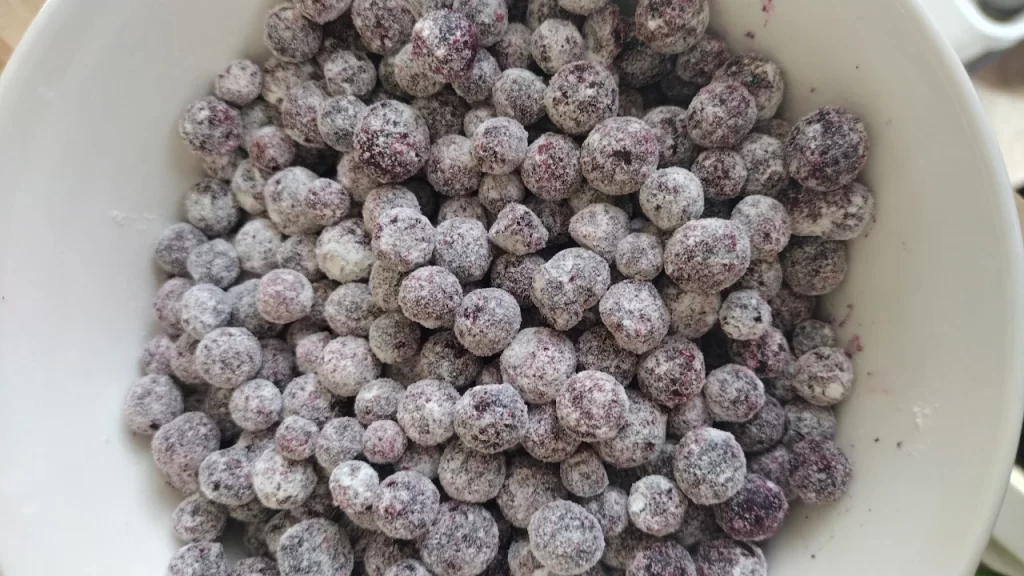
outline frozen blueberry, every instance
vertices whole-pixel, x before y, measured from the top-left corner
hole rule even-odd
[[[597,564],[604,551],[604,535],[598,520],[577,504],[564,500],[558,500],[542,506],[531,518],[528,529],[531,551],[546,568],[564,574],[581,574]]]
[[[331,393],[319,383],[315,375],[309,374],[293,379],[283,390],[283,416],[295,414],[302,416],[315,422],[319,425],[334,417],[334,398]]]
[[[791,446],[791,457],[789,483],[793,493],[804,502],[814,504],[834,502],[840,499],[848,489],[852,474],[851,464],[846,456],[832,440],[811,438]]]
[[[597,496],[608,486],[608,476],[603,463],[591,447],[586,446],[579,449],[576,453],[561,461],[560,466],[560,476],[563,484],[569,492],[579,497],[586,498]]]
[[[438,193],[447,196],[465,196],[475,192],[479,184],[482,174],[473,153],[473,144],[471,140],[458,134],[449,134],[435,141],[430,150],[430,158],[426,165],[428,181]]]
[[[172,375],[171,361],[174,354],[174,341],[170,339],[167,335],[160,334],[148,341],[142,353],[140,358],[145,374],[150,375]]]
[[[737,290],[726,297],[719,311],[719,319],[723,332],[733,340],[751,340],[759,338],[770,326],[772,319],[770,306],[759,293],[753,290]]]
[[[569,233],[578,244],[593,251],[609,261],[613,261],[619,242],[629,234],[629,219],[626,213],[619,208],[603,203],[596,203],[588,206],[579,211],[571,218],[569,226]]]
[[[472,153],[480,170],[488,174],[509,174],[522,164],[527,155],[528,143],[526,130],[515,119],[504,117],[495,117],[481,123],[471,135],[473,144]],[[497,213],[500,209],[491,211]]]
[[[229,186],[224,182],[213,179],[203,179],[192,186],[186,194],[185,203],[186,218],[194,226],[208,236],[219,236],[231,231],[239,221],[241,212]]]
[[[599,303],[606,292],[610,283],[610,269],[607,262],[597,254],[584,248],[571,248],[562,251],[554,256],[535,273],[533,284],[533,301],[547,322],[553,327],[560,330],[567,330],[578,324],[583,317],[583,311]]]
[[[483,503],[496,497],[505,481],[506,471],[505,457],[502,453],[488,454],[471,449],[460,440],[454,440],[445,447],[437,466],[437,474],[441,485],[448,496],[462,502]]]
[[[314,296],[312,286],[307,278],[294,270],[284,269],[277,269],[268,273],[261,279],[256,297],[257,306],[261,315],[270,322],[281,324],[293,322],[308,315],[312,307]]]
[[[610,332],[602,325],[598,325],[585,331],[579,338],[577,342],[578,362],[581,369],[586,370],[596,370],[610,374],[625,386],[631,382],[636,372],[638,359],[637,355],[619,346]]]
[[[548,117],[561,129],[571,135],[584,135],[602,121],[615,115],[618,108],[618,90],[615,79],[607,69],[600,64],[584,61],[576,61],[565,65],[552,77],[544,95],[544,102]]]
[[[281,387],[292,379],[296,368],[295,355],[287,341],[275,338],[268,338],[260,340],[262,364],[256,378],[267,380]]]
[[[590,13],[584,23],[582,31],[584,39],[586,52],[585,56],[587,60],[606,66],[611,66],[623,48],[627,35],[626,23],[621,14],[621,10],[615,3],[607,2],[599,2],[603,4]],[[567,0],[579,4],[588,3],[592,5],[601,0]],[[620,107],[622,102],[622,88],[620,88]]]
[[[572,434],[585,441],[607,440],[613,438],[626,423],[630,402],[623,387],[611,376],[605,373],[594,371],[583,371],[566,380],[556,398],[556,409],[559,423]]]
[[[199,488],[198,471],[201,463],[207,456],[218,448],[220,440],[220,433],[216,425],[210,417],[200,412],[186,412],[160,427],[154,436],[151,445],[154,461],[172,486],[186,493],[193,493]]]
[[[368,107],[354,95],[341,95],[327,99],[322,103],[317,119],[317,125],[321,137],[327,145],[341,152],[350,152],[353,147],[353,137],[359,120],[366,111]]]
[[[648,548],[659,542],[656,538],[637,529],[631,525],[617,535],[607,537],[605,551],[601,560],[604,565],[615,570],[624,571],[628,569],[640,551]]]
[[[331,472],[341,462],[355,458],[362,451],[362,436],[365,429],[353,418],[346,417],[329,420],[323,425],[314,450],[314,455],[321,468]]]
[[[745,452],[752,453],[761,452],[770,448],[781,440],[786,429],[787,413],[779,403],[773,397],[767,396],[763,407],[750,419],[741,423],[725,425],[723,429],[733,434]]]
[[[807,402],[819,406],[831,406],[845,399],[852,390],[854,379],[852,363],[847,355],[840,348],[820,347],[805,353],[797,360],[792,381],[793,389]]]
[[[847,272],[847,257],[846,246],[844,242],[804,237],[794,238],[781,256],[781,261],[785,282],[796,293],[809,296],[815,296],[829,293],[841,284]]]
[[[396,462],[405,451],[408,445],[408,440],[402,429],[395,421],[382,419],[374,422],[367,426],[363,434],[363,453],[367,460],[375,464],[388,464]]]
[[[479,221],[467,218],[452,218],[440,223],[437,228],[436,239],[433,256],[436,264],[449,270],[461,282],[475,282],[481,280],[486,274],[491,262],[491,252],[486,229]]]
[[[502,289],[489,288],[474,291],[464,297],[460,305],[455,319],[454,332],[460,343],[475,355],[484,357],[500,353],[510,344],[517,333],[521,322],[520,310],[514,298]]]
[[[788,180],[785,163],[785,151],[782,142],[770,136],[757,133],[751,133],[744,138],[738,146],[737,151],[743,159],[748,175],[743,187],[743,195],[750,195],[759,194],[766,196],[777,196]]]
[[[873,216],[874,208],[874,199],[868,188],[857,182],[853,182],[829,192],[823,192],[807,189],[788,196],[785,203],[791,220],[793,233],[800,236],[815,236],[830,240],[851,240],[859,236]]]
[[[179,123],[179,133],[185,142],[194,153],[204,156],[208,156],[231,153],[241,144],[241,122],[238,110],[223,101],[213,97],[204,97],[190,104],[183,113]]]
[[[428,97],[416,98],[411,105],[422,117],[427,125],[431,141],[435,141],[447,135],[457,135],[461,132],[463,127],[462,119],[469,110],[469,104],[449,88],[444,88],[435,94]]]
[[[530,50],[534,60],[537,64],[546,74],[554,75],[565,65],[583,59],[584,45],[582,36],[577,28],[569,21],[555,18],[544,21],[535,29],[531,37]]]
[[[746,461],[742,449],[731,434],[712,428],[699,428],[689,432],[681,438],[676,448],[674,467],[675,479],[683,493],[694,503],[706,506],[726,501],[742,488],[746,474]]]
[[[266,45],[277,58],[289,62],[302,62],[315,56],[321,45],[323,35],[322,28],[316,23],[305,18],[298,8],[290,4],[282,4],[271,10],[267,15],[265,23],[264,40]]]
[[[435,380],[422,380],[409,386],[398,403],[397,420],[411,441],[424,446],[435,446],[444,442],[455,433],[453,421],[456,403],[459,399],[459,394],[451,385]]]
[[[497,453],[509,449],[519,443],[527,423],[527,406],[515,389],[506,384],[474,386],[466,391],[455,407],[453,423],[455,431],[469,448],[486,453]]]
[[[425,264],[429,261],[433,253],[435,242],[435,230],[427,218],[420,213],[418,207],[414,209],[408,208],[393,208],[382,214],[376,219],[371,246],[377,259],[385,265],[400,272],[407,272]]]
[[[242,328],[218,328],[205,335],[196,348],[195,357],[196,368],[206,381],[214,386],[222,388],[235,388],[255,377],[262,363],[260,343],[249,331]]]
[[[481,359],[465,349],[451,331],[442,331],[432,335],[424,342],[420,355],[415,367],[415,372],[419,378],[440,380],[449,384],[458,389],[465,388],[475,380],[482,367]]]
[[[656,132],[660,142],[659,166],[677,166],[688,167],[697,155],[698,149],[688,136],[687,131],[686,109],[676,106],[660,106],[647,110],[642,119],[647,124]]]
[[[504,382],[516,388],[527,402],[542,404],[554,400],[564,384],[575,372],[576,364],[576,354],[572,342],[562,334],[547,328],[528,328],[521,331],[513,340],[501,355],[501,370]]]
[[[827,323],[818,320],[810,319],[798,324],[794,330],[791,339],[792,349],[795,355],[799,358],[811,350],[821,347],[834,347],[836,343],[836,334],[832,327]]]
[[[467,112],[463,121],[463,134],[468,137],[473,138],[477,128],[488,120],[498,117],[493,108],[489,105],[477,105]]]
[[[191,224],[182,222],[170,226],[164,230],[157,242],[155,250],[155,258],[159,266],[170,274],[183,275],[188,274],[187,263],[190,255],[194,250],[207,243],[207,235]]]
[[[701,543],[697,548],[694,559],[698,574],[705,576],[768,576],[767,562],[761,550],[755,545],[726,538],[722,538]]]
[[[371,513],[379,484],[379,477],[374,468],[365,462],[354,460],[342,461],[335,467],[330,475],[329,486],[334,503],[347,514],[356,513]]]
[[[696,576],[697,572],[690,554],[682,544],[672,541],[661,541],[644,548],[637,553],[626,572],[626,576],[657,576],[663,574],[671,574],[679,576]]]
[[[832,191],[852,183],[866,163],[870,147],[865,125],[857,116],[840,107],[825,107],[803,118],[795,125],[786,141],[786,156],[789,174],[804,186],[813,190]]]
[[[315,518],[303,521],[291,527],[281,536],[277,551],[278,566],[281,576],[346,576],[352,573],[355,557],[352,547],[347,535],[336,523],[323,518]]]
[[[558,470],[553,465],[543,464],[528,458],[515,458],[509,464],[508,474],[503,485],[496,498],[497,503],[503,515],[517,528],[527,528],[534,513],[546,504],[566,497],[566,491],[560,480]]]
[[[278,452],[283,456],[291,460],[305,460],[313,455],[319,432],[319,427],[313,422],[300,416],[291,415],[284,419],[275,431],[275,444]]]
[[[620,534],[629,525],[628,508],[628,495],[621,489],[611,485],[600,494],[592,498],[582,500],[581,505],[598,520],[606,537],[610,537]]]
[[[321,60],[327,92],[332,96],[353,96],[361,98],[368,97],[377,83],[377,74],[376,67],[364,53],[345,50],[335,50]],[[321,109],[327,101],[321,102]]]
[[[631,21],[625,23],[626,33],[620,54],[612,64],[618,69],[621,83],[632,88],[642,88],[656,83],[664,77],[672,72],[672,61],[670,55],[659,53],[635,35],[635,29]]]
[[[280,390],[269,380],[255,379],[247,382],[234,390],[229,403],[229,409],[233,420],[244,430],[258,431],[267,429],[280,419],[283,406],[283,400]]]
[[[681,404],[676,405],[669,414],[668,423],[668,432],[670,436],[680,438],[690,431],[698,428],[712,426],[713,419],[707,408],[703,395],[697,394]]]
[[[710,23],[710,12],[707,0],[698,0],[679,3],[656,0],[643,0],[637,4],[635,19],[636,36],[657,51],[666,54],[674,54],[686,51],[699,41]]]
[[[765,120],[773,117],[781,104],[784,93],[784,84],[781,68],[769,59],[757,53],[750,53],[734,57],[725,63],[714,73],[714,82],[734,82],[744,86],[754,98],[757,105],[758,119]]]
[[[615,436],[595,444],[595,449],[603,461],[619,469],[633,468],[649,462],[656,457],[666,438],[667,418],[665,414],[658,406],[642,395],[633,390],[625,392],[629,402],[624,423]]]
[[[647,124],[634,118],[617,117],[604,120],[591,131],[582,145],[580,160],[583,175],[591,186],[606,194],[615,195],[629,194],[638,190],[644,182],[657,168],[661,147],[658,136]]]
[[[183,547],[174,554],[168,564],[166,576],[224,576],[227,572],[224,550],[222,544],[207,542],[194,542]]]
[[[200,339],[215,329],[227,324],[231,317],[231,300],[227,293],[212,284],[198,284],[185,291],[180,300],[180,321],[182,326],[193,338]]]
[[[363,338],[351,336],[342,336],[328,343],[322,351],[320,362],[316,372],[319,382],[332,393],[344,397],[354,397],[362,386],[380,376],[381,364],[374,355],[367,340]]]
[[[706,33],[692,46],[681,53],[677,58],[675,67],[676,73],[682,80],[703,85],[710,83],[716,71],[724,65],[731,57],[728,46],[724,40],[710,33]]]
[[[253,462],[252,481],[257,498],[267,507],[273,509],[291,509],[303,504],[309,497],[316,485],[317,477],[311,465],[304,461],[289,460],[275,450],[267,450]]]
[[[724,200],[739,196],[745,185],[748,177],[748,170],[742,156],[733,150],[723,149],[710,149],[699,154],[691,167],[693,174],[697,176],[703,187],[704,194],[707,198],[715,200]]]
[[[468,72],[478,48],[478,36],[476,26],[462,13],[450,10],[434,10],[424,15],[412,29],[411,42],[412,47],[411,58],[431,74],[447,82],[459,80]]]
[[[317,121],[320,109],[329,96],[324,89],[324,82],[310,81],[299,85],[288,92],[281,105],[282,123],[285,132],[298,144],[314,148],[324,148],[324,143],[319,132]]]
[[[426,163],[429,153],[430,132],[424,119],[416,109],[396,101],[387,100],[371,105],[359,121],[353,140],[354,152],[370,175],[382,182],[396,182],[404,180],[415,174]]]
[[[453,197],[444,199],[438,211],[436,220],[438,224],[454,218],[463,218],[476,220],[486,226],[489,218],[486,211],[480,203],[476,196],[468,196],[464,197]]]
[[[752,259],[758,259],[773,258],[786,247],[790,239],[790,219],[783,204],[770,197],[758,195],[753,195],[745,197],[733,208],[731,220],[744,228],[750,241]]]
[[[322,271],[332,280],[343,283],[364,280],[370,277],[370,271],[374,264],[374,255],[370,245],[370,239],[362,229],[362,223],[353,218],[325,229],[316,241],[316,261]]]
[[[492,87],[492,104],[496,113],[500,116],[512,118],[524,126],[528,126],[540,120],[545,115],[544,96],[546,88],[543,80],[535,74],[525,69],[519,68],[506,68]]]
[[[370,347],[375,356],[384,364],[399,364],[413,359],[420,348],[420,339],[421,331],[418,325],[397,312],[389,312],[380,316],[371,324],[368,339]]]
[[[434,266],[415,269],[401,283],[398,300],[403,313],[412,320],[430,329],[453,326],[458,306],[462,298],[462,289],[457,278],[446,269]]]
[[[355,0],[351,8],[352,21],[366,49],[376,54],[389,54],[396,51],[409,40],[413,28],[421,12],[419,4],[400,0]]]
[[[491,48],[496,60],[503,71],[514,68],[525,69],[529,67],[532,62],[532,56],[530,52],[530,43],[532,31],[521,23],[512,21],[508,23],[506,29],[500,38]],[[478,30],[482,29],[478,25]]]
[[[569,198],[579,187],[583,179],[579,169],[580,155],[580,147],[568,136],[549,132],[542,135],[530,144],[520,170],[520,175],[525,186],[538,197],[548,200],[560,200]]]
[[[418,542],[418,547],[423,564],[436,576],[470,576],[483,572],[498,553],[499,542],[498,527],[490,513],[482,506],[454,501],[450,501],[441,505],[440,510],[434,523],[428,530],[424,538]]]
[[[520,256],[538,251],[545,246],[548,240],[548,233],[539,217],[526,207],[517,203],[510,203],[497,214],[488,234],[491,241],[501,248],[513,254]]]
[[[247,447],[237,445],[234,447],[213,452],[204,459],[199,468],[199,488],[206,497],[215,502],[228,506],[237,507],[252,502],[262,505],[257,499],[252,481],[252,470],[254,459],[258,456],[260,448],[255,446]]]
[[[765,397],[763,384],[751,369],[735,364],[728,364],[712,371],[708,374],[704,390],[704,395],[709,411],[717,422],[745,422],[754,417],[764,404]]]
[[[244,106],[250,103],[260,96],[263,80],[262,72],[257,64],[249,60],[234,60],[216,76],[214,82],[214,95],[226,102],[235,106]]]
[[[729,340],[729,356],[733,361],[754,371],[759,377],[768,378],[776,378],[784,374],[789,366],[793,363],[793,356],[790,352],[790,346],[780,331],[773,327],[767,327],[762,335],[751,340]],[[773,311],[778,309],[773,306]]]
[[[373,508],[374,516],[380,529],[390,537],[400,539],[414,539],[425,533],[433,522],[439,511],[439,493],[429,479],[417,472],[397,472],[381,482],[377,490]]]
[[[198,284],[212,284],[222,288],[226,288],[235,282],[240,272],[240,263],[239,256],[234,246],[222,238],[218,238],[199,246],[190,252],[187,263],[188,272]]]
[[[771,301],[782,287],[783,279],[783,272],[780,261],[776,256],[768,259],[752,259],[746,273],[736,282],[735,287],[742,289],[747,289],[755,291],[764,299]]]
[[[581,442],[559,424],[554,403],[539,405],[533,405],[529,407],[527,421],[521,441],[523,448],[533,457],[543,462],[561,462],[574,452]]]
[[[691,172],[682,168],[672,167],[659,170],[646,179],[640,189],[639,196],[640,207],[653,224],[662,230],[671,231],[700,216],[704,206],[704,195],[701,181]]]
[[[501,68],[493,56],[487,50],[478,50],[466,74],[452,83],[453,90],[466,101],[472,103],[489,102],[493,86],[501,74]],[[503,0],[488,0],[496,3],[500,2],[504,6]]]
[[[626,280],[610,287],[601,298],[599,308],[602,321],[615,338],[617,344],[621,347],[638,354],[643,354],[655,348],[669,332],[669,312],[653,284],[632,280]]]
[[[694,98],[687,111],[687,127],[690,138],[698,145],[709,148],[730,148],[738,145],[743,138],[752,129],[757,117],[756,101],[742,85],[733,82],[720,84],[716,82],[702,88]]]
[[[268,180],[264,193],[268,214],[273,221],[283,233],[291,235],[317,233],[324,227],[338,223],[349,211],[351,199],[346,189],[337,182],[323,178],[317,178],[315,173],[306,168],[296,166],[279,172]]]
[[[679,228],[666,243],[664,256],[666,273],[682,290],[706,293],[717,292],[737,281],[745,273],[750,261],[750,243],[746,232],[740,225],[730,221],[712,218],[689,221]]]
[[[705,365],[703,355],[695,344],[681,336],[670,336],[643,357],[638,366],[637,375],[641,390],[653,400],[663,405],[671,407],[679,405],[700,394],[704,386]]]
[[[134,433],[144,435],[152,435],[160,428],[180,416],[184,410],[184,400],[181,392],[170,377],[165,375],[148,375],[139,379],[130,387],[124,403],[123,414],[128,427]]]
[[[682,290],[672,282],[667,280],[660,283],[660,293],[670,313],[670,332],[692,339],[701,337],[709,331],[715,324],[718,318],[718,310],[721,304],[721,295],[717,292],[691,292]]]
[[[642,531],[657,536],[664,536],[678,530],[687,507],[687,501],[671,479],[658,475],[651,475],[641,479],[632,486],[628,502],[628,511],[633,524]]]

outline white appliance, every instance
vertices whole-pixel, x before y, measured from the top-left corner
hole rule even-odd
[[[970,62],[988,53],[1004,50],[1024,39],[1024,10],[1004,20],[997,20],[982,10],[978,3],[986,0],[920,0],[962,61]],[[1010,6],[1017,4],[1012,0],[989,0],[993,5]],[[1019,3],[1024,7],[1024,2]]]

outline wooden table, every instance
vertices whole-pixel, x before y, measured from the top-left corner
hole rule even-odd
[[[36,13],[43,4],[44,0],[0,0],[0,71],[4,67],[12,52]]]

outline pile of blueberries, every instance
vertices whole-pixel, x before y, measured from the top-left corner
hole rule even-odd
[[[298,0],[268,12],[264,39],[273,56],[261,65],[244,59],[230,63],[213,81],[213,94],[187,106],[179,131],[208,174],[185,193],[185,221],[166,228],[156,244],[155,260],[169,275],[153,303],[163,333],[145,345],[142,376],[128,391],[123,414],[132,433],[152,436],[152,457],[166,481],[186,497],[172,515],[173,532],[187,544],[171,558],[167,576],[461,576],[602,575],[765,576],[768,568],[759,546],[782,527],[791,502],[829,503],[844,496],[852,466],[835,442],[835,406],[851,393],[854,371],[830,324],[814,318],[817,298],[839,287],[847,272],[847,247],[873,218],[874,197],[857,179],[870,149],[863,121],[840,107],[825,107],[792,124],[776,116],[786,85],[779,65],[756,53],[736,55],[709,28],[708,0],[640,0],[632,17],[604,0]],[[229,522],[240,522],[248,557],[229,567],[220,538]]]

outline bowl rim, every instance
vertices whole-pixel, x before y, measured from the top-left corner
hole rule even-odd
[[[1024,297],[1024,245],[1007,172],[993,132],[966,70],[919,0],[895,0],[901,10],[911,15],[935,57],[947,71],[950,91],[958,102],[960,116],[974,138],[974,145],[986,159],[985,167],[1003,192],[996,201],[1003,209],[994,222],[1011,258],[1005,263],[1010,292]],[[44,70],[38,63],[53,59],[64,61],[73,57],[65,43],[56,41],[61,26],[73,19],[72,14],[87,14],[108,0],[47,0],[17,46],[0,77],[0,139],[12,138],[13,132],[5,129],[17,112],[15,105],[21,95],[40,92],[45,84]],[[995,524],[1013,465],[1024,414],[1024,354],[1010,354],[1006,360],[1007,381],[1001,383],[1006,401],[999,416],[1009,425],[992,450],[997,457],[988,468],[985,486],[998,487],[980,495],[975,515],[965,526],[986,527],[965,535],[960,574],[973,574]],[[1010,339],[1007,350],[1024,348],[1024,302],[1015,298],[1007,311]]]

